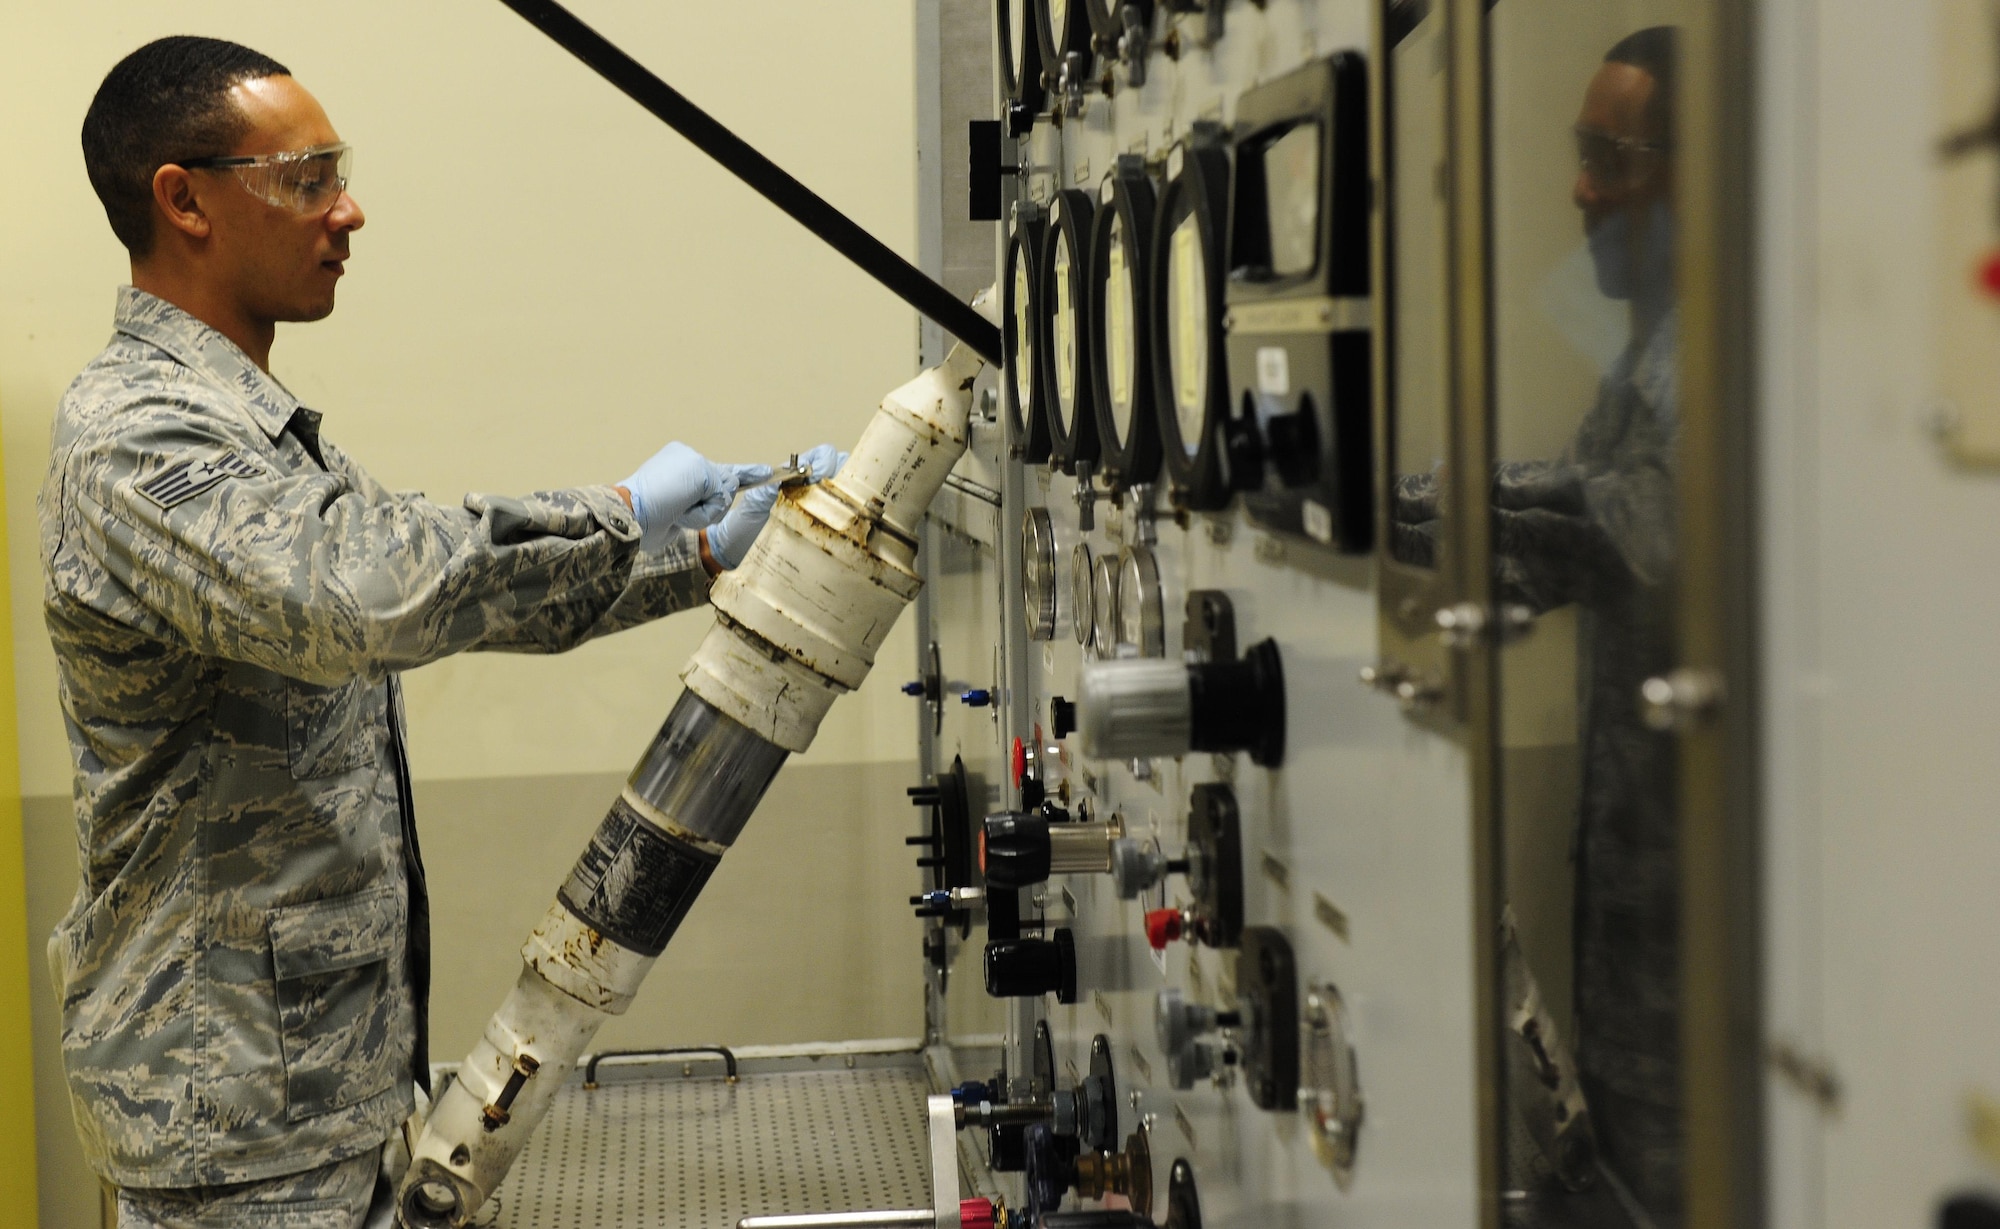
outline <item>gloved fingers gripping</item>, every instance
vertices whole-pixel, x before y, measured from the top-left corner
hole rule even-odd
[[[713,491],[673,520],[673,524],[678,528],[697,530],[716,524],[730,509],[734,493],[733,489],[726,491]]]
[[[835,476],[846,462],[849,454],[838,450],[831,443],[823,443],[800,454],[800,463],[811,475],[811,481],[820,482]]]
[[[770,480],[774,472],[771,466],[763,464],[738,464],[719,467],[730,472],[731,490]]]

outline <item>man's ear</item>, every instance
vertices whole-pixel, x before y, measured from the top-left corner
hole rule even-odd
[[[194,238],[205,239],[211,232],[211,222],[198,197],[195,180],[191,172],[177,165],[167,164],[157,169],[152,180],[152,189],[156,207],[163,216],[165,224]]]

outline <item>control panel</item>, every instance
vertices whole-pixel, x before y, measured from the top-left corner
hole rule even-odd
[[[922,713],[919,845],[932,1053],[955,1082],[963,1157],[1020,1225],[1468,1226],[1479,1219],[1470,775],[1463,739],[1355,683],[1378,660],[1375,210],[1371,114],[1385,5],[1362,0],[1008,0],[959,6],[943,0],[940,28],[992,67],[984,79],[940,83],[941,117],[970,119],[926,154],[941,268],[987,269],[998,288],[1005,364],[982,379],[969,450],[924,529],[917,676],[907,690]],[[964,178],[942,151],[970,150]]]

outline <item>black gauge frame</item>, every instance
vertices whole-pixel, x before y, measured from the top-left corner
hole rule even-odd
[[[1226,148],[1213,138],[1194,137],[1176,148],[1181,168],[1162,191],[1156,213],[1149,269],[1151,296],[1147,319],[1152,338],[1155,413],[1160,445],[1176,505],[1193,510],[1217,510],[1229,506],[1239,473],[1252,469],[1253,458],[1231,452],[1225,434],[1231,426],[1224,311],[1227,252],[1230,158]],[[1172,236],[1188,215],[1196,217],[1205,270],[1208,330],[1207,399],[1200,439],[1188,450],[1179,423],[1168,310]]]
[[[1045,110],[1047,93],[1043,83],[1043,64],[1038,30],[1041,23],[1039,11],[1042,0],[994,0],[1001,89],[1004,97],[1011,104],[1020,108],[1019,114],[1029,122]],[[1014,65],[1011,30],[1015,21],[1024,22],[1025,30],[1022,40],[1022,65]],[[1014,136],[1024,135],[1025,127],[1017,124]]]
[[[1244,495],[1245,511],[1261,525],[1352,554],[1369,552],[1374,545],[1373,332],[1379,321],[1372,301],[1368,62],[1359,52],[1343,50],[1260,85],[1239,98],[1234,143],[1226,299],[1230,403],[1243,432],[1254,431],[1270,464]],[[1312,267],[1281,276],[1271,271],[1263,151],[1307,126],[1316,130],[1317,174]],[[1266,356],[1284,384],[1276,388],[1265,378]]]
[[[1069,0],[1062,29],[1055,29],[1051,21],[1047,0],[1034,0],[1034,29],[1038,37],[1044,88],[1051,92],[1057,88],[1068,52],[1081,53],[1083,75],[1088,78],[1094,66],[1096,53],[1092,40],[1092,15],[1088,10],[1087,0]]]
[[[1037,377],[1041,384],[1039,395],[1049,441],[1049,464],[1061,472],[1073,475],[1079,462],[1097,463],[1100,451],[1094,395],[1090,281],[1095,205],[1088,192],[1066,188],[1051,202],[1039,260],[1037,339]],[[1069,425],[1064,425],[1061,404],[1056,331],[1057,307],[1054,298],[1056,256],[1065,243],[1071,254],[1070,307],[1076,331],[1076,354],[1071,379],[1074,393]]]
[[[1161,467],[1161,447],[1153,403],[1152,332],[1149,325],[1151,256],[1158,194],[1142,167],[1120,167],[1107,174],[1100,187],[1100,200],[1092,229],[1088,283],[1090,306],[1088,324],[1092,357],[1092,394],[1097,413],[1099,445],[1098,472],[1109,490],[1120,492],[1133,485],[1156,481]],[[1128,432],[1121,438],[1115,421],[1111,388],[1107,331],[1112,223],[1120,223],[1131,289],[1129,328],[1134,351]]]
[[[1047,422],[1040,408],[1043,356],[1037,352],[1029,392],[1034,403],[1023,407],[1017,356],[1021,339],[1017,324],[1022,315],[1016,304],[1017,267],[1024,259],[1028,270],[1030,303],[1025,313],[1034,333],[1028,342],[1039,351],[1041,327],[1041,255],[1046,236],[1041,210],[1030,203],[1017,204],[1002,269],[1002,349],[1005,360],[1000,381],[1010,447],[1028,464],[1042,465],[1048,460],[1050,444]]]

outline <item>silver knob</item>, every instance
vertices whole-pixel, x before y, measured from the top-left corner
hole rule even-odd
[[[1711,719],[1720,709],[1726,695],[1725,683],[1721,675],[1714,671],[1681,667],[1664,675],[1649,678],[1641,684],[1639,700],[1642,717],[1648,727],[1659,732],[1679,732],[1688,730]]]
[[[1157,993],[1155,1008],[1156,1039],[1167,1061],[1169,1081],[1175,1089],[1186,1090],[1213,1073],[1215,1062],[1215,1048],[1199,1039],[1215,1032],[1222,1023],[1215,1009],[1187,1001],[1180,990],[1166,987]]]
[[[1448,648],[1465,649],[1474,646],[1487,627],[1487,617],[1485,609],[1476,603],[1464,602],[1438,610],[1434,617],[1441,638]]]
[[[1152,659],[1123,659],[1090,663],[1084,667],[1077,704],[1077,730],[1084,755],[1103,760],[1126,760],[1186,754],[1192,738],[1192,695],[1187,665],[1178,662]]]
[[[1125,836],[1112,842],[1110,848],[1110,868],[1117,896],[1125,900],[1136,899],[1141,893],[1159,883],[1168,871],[1168,860],[1156,844]]]

